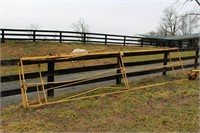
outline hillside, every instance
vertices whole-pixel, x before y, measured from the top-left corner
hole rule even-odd
[[[90,43],[86,44],[80,43],[73,43],[75,42],[69,43],[48,42],[38,42],[18,41],[5,41],[7,42],[3,44],[2,43],[0,48],[1,52],[1,60],[3,60],[18,59],[22,57],[37,56],[58,55],[71,53],[74,49],[85,49],[91,52],[105,52],[118,51],[119,48],[121,51],[142,50],[152,50],[157,48],[148,47],[144,47],[126,46],[127,47],[114,45],[94,44]],[[85,66],[90,66],[96,64],[96,65],[100,64],[104,64],[115,63],[117,59],[103,59],[101,60],[94,60],[81,62],[81,61],[73,63],[57,63],[55,67],[57,69],[78,67]],[[130,57],[126,58],[125,57],[125,62],[129,62],[154,59],[163,59],[163,55],[150,55],[148,56],[142,56],[135,58]],[[2,76],[19,74],[16,66],[5,66],[1,67],[1,74]],[[187,56],[194,55],[194,52],[181,52],[181,56]],[[34,67],[29,67],[29,72],[34,72],[37,71],[32,68]],[[42,65],[42,69],[44,72],[47,68],[46,65]],[[177,58],[177,53],[175,53],[171,55]]]
[[[5,60],[6,59],[17,59],[21,57],[28,56],[38,56],[55,55],[66,54],[70,53],[75,49],[85,49],[92,52],[99,52],[114,51],[118,51],[118,47],[119,48],[122,50],[131,50],[152,49],[154,48],[150,48],[142,47],[144,48],[138,47],[129,46],[123,47],[125,46],[110,45],[98,44],[86,43],[88,44],[74,42],[68,43],[48,42],[38,42],[18,41],[6,41],[6,43],[2,44],[1,45],[1,59]]]

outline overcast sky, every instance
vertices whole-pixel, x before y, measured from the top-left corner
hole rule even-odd
[[[30,26],[30,24],[35,24],[40,25],[40,29],[59,30],[72,30],[72,24],[76,22],[81,18],[90,26],[90,32],[105,33],[119,34],[132,35],[146,33],[157,28],[164,9],[165,8],[173,4],[177,7],[178,12],[183,12],[187,10],[193,9],[197,7],[195,2],[189,2],[186,6],[181,6],[180,7],[181,3],[176,3],[177,0],[1,0],[1,28],[26,28]]]

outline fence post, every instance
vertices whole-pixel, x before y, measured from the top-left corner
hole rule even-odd
[[[179,48],[182,48],[182,41],[178,41]]]
[[[59,42],[62,43],[62,32],[60,32],[60,35]]]
[[[143,37],[141,40],[141,47],[143,47]]]
[[[36,32],[37,31],[33,30],[33,42],[35,42],[35,36]]]
[[[199,47],[198,47],[195,52],[195,57],[194,68],[196,69],[198,65],[197,66],[199,55]]]
[[[49,62],[48,65],[48,74],[50,74],[47,78],[47,82],[54,82],[54,73],[55,63],[53,62]],[[53,90],[48,90],[47,93],[48,98],[49,97],[53,97],[54,95],[54,90],[52,89]],[[50,85],[46,86],[49,88],[52,86]],[[51,76],[51,74],[52,74],[52,75]]]
[[[122,80],[121,74],[118,73],[121,73],[121,70],[118,68],[120,68],[120,64],[118,63],[121,63],[119,54],[117,57],[117,74],[119,74],[119,75],[116,76],[116,84],[120,84],[121,82],[121,78]]]
[[[5,43],[4,33],[4,29],[1,29],[2,33],[1,43]]]
[[[105,35],[105,45],[107,45],[107,35]]]
[[[124,36],[124,44],[123,44],[125,47],[126,43],[126,36]]]
[[[168,46],[170,49],[171,45],[171,41],[169,39],[168,44],[169,42]]]
[[[150,39],[150,44],[152,47],[153,44],[152,39]]]
[[[168,56],[169,52],[164,52],[164,58],[163,65],[167,65],[168,60]],[[166,75],[167,69],[168,68],[164,67],[163,70],[162,74],[163,76]]]
[[[83,33],[84,37],[83,35],[83,43],[86,43],[86,33]]]
[[[156,49],[159,45],[159,40],[157,38],[156,43]]]
[[[162,40],[162,47],[166,47],[165,46],[166,41]]]

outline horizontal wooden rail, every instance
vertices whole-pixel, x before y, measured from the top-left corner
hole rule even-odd
[[[155,68],[157,69],[152,68],[151,70],[146,70],[137,72],[133,72],[127,73],[127,75],[128,77],[139,76],[151,74],[158,73],[162,72],[164,70],[161,68]],[[96,79],[93,79],[79,83],[79,84],[71,85],[68,87],[82,85],[87,84],[101,82],[105,81],[114,80],[116,79],[116,76],[109,76],[105,77]],[[21,90],[20,88],[16,88],[18,89],[6,90],[1,91],[1,97],[3,97],[15,95],[21,94]],[[36,92],[36,88],[34,87],[29,87],[28,91],[27,91],[28,93],[32,92]],[[183,68],[188,68],[193,67],[196,65],[194,64],[187,64],[183,66],[185,67]],[[63,83],[57,83],[59,84],[54,84],[54,86],[59,86],[65,84]],[[181,66],[177,66],[176,68],[175,66],[175,70],[182,69]],[[167,68],[167,71],[172,71],[172,69],[171,68]],[[48,85],[45,85],[45,89],[47,86]],[[197,65],[199,66],[199,62]]]
[[[12,66],[17,65],[17,64],[19,61],[19,59],[14,59],[10,60],[1,60],[0,63],[1,61],[1,66]],[[196,49],[179,49],[179,51],[193,51]],[[32,64],[32,62],[27,62],[27,66],[29,64]],[[65,61],[72,61],[72,58],[71,60],[69,59],[67,60],[62,60]],[[192,60],[193,56],[187,58],[191,58]],[[150,53],[149,55],[153,54],[154,53]],[[182,58],[186,58],[188,57],[184,57]],[[49,62],[47,61],[48,62],[43,62],[45,63]],[[60,60],[59,62],[61,62]],[[41,61],[40,63],[42,63]]]
[[[77,57],[69,58],[61,58],[56,56],[52,56],[32,58],[23,58],[23,62],[27,65],[38,63],[48,63],[48,66],[51,66],[52,66],[53,69],[48,68],[48,71],[46,71],[42,72],[42,75],[48,79],[48,82],[53,82],[54,80],[54,76],[59,75],[70,74],[82,72],[87,72],[92,71],[109,69],[118,67],[116,63],[112,64],[101,65],[91,66],[76,68],[64,69],[58,70],[54,70],[54,65],[55,64],[53,63],[66,61],[81,60],[101,59],[108,58],[115,58],[117,57],[119,53],[117,52],[110,52],[108,53],[100,53],[96,54],[94,53],[87,55],[82,55]],[[123,52],[124,56],[124,57],[135,56],[150,55],[167,53],[176,51],[176,49],[156,49],[158,50],[148,51],[149,50],[142,51],[138,51],[132,52],[134,51],[128,52],[130,51]],[[155,60],[150,60],[134,62],[129,62],[125,63],[125,66],[128,67],[136,66],[153,64],[158,63],[162,63],[165,61],[170,61],[168,60],[161,59],[157,59]],[[165,69],[161,68],[163,69],[143,70],[145,71],[135,72],[131,72],[127,73],[129,78],[131,76],[136,76],[143,75],[165,71],[165,75],[168,69]],[[118,79],[118,75],[109,75],[111,76],[107,76],[96,79],[92,79],[86,82],[81,82],[80,85],[84,84],[100,82],[114,79]],[[192,67],[196,68],[198,66],[199,50],[197,49],[194,56],[183,57],[182,60],[186,60],[195,59],[194,64],[185,65],[187,69],[187,67]],[[1,77],[1,82],[3,83],[7,82],[16,81],[18,80],[18,75],[13,75],[11,76],[7,76]],[[20,93],[19,89],[15,89],[13,90],[8,90],[2,91],[2,97],[14,95]],[[38,73],[30,73],[24,75],[28,79],[33,79],[38,77],[40,73],[36,72]],[[7,66],[15,64],[20,60],[12,60],[11,64],[8,60],[7,60],[3,60],[5,61],[1,61],[4,66]],[[52,95],[53,97],[53,90],[50,94],[50,91],[46,91],[49,92],[48,96]],[[178,58],[173,58],[174,61],[178,60]],[[188,51],[188,49],[184,49],[181,51]],[[28,92],[36,91],[33,89]]]
[[[75,73],[86,72],[90,71],[103,70],[107,69],[116,68],[117,66],[117,64],[105,64],[107,65],[102,65],[82,67],[64,69],[58,70],[54,70],[54,73],[48,73],[47,71],[43,71],[42,74],[44,77],[48,76],[57,75],[70,74]],[[151,64],[162,63],[164,59],[154,59],[156,60],[139,61],[135,62],[131,62],[125,63],[125,66],[129,66],[127,67],[134,66],[149,65]],[[12,75],[8,76],[5,76],[1,77],[1,81],[2,83],[7,82],[15,81],[19,80],[19,76],[17,75]],[[38,77],[39,73],[37,72],[33,73],[29,73],[25,74],[25,77],[29,79],[33,79]],[[190,56],[186,57],[182,57],[182,60],[190,60],[195,58],[197,56]],[[173,61],[177,61],[180,59],[178,58],[172,58]],[[168,61],[169,63],[169,58]]]

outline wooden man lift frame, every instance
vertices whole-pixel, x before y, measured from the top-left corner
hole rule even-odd
[[[123,59],[123,54],[124,53],[119,50],[119,68],[112,69],[102,72],[94,74],[90,76],[87,76],[73,80],[54,82],[44,82],[42,75],[41,68],[40,64],[38,64],[39,77],[41,82],[39,83],[28,83],[26,82],[24,69],[23,60],[32,60],[36,59],[38,60],[46,58],[57,58],[55,57],[50,56],[40,57],[28,57],[22,58],[20,59],[20,63],[18,65],[19,77],[21,90],[23,107],[25,108],[34,107],[39,107],[43,105],[56,104],[54,103],[67,102],[76,100],[80,100],[90,98],[115,94],[141,89],[155,87],[155,86],[164,85],[168,83],[170,82],[168,82],[150,85],[138,87],[131,87],[128,81],[127,74]],[[106,86],[100,87],[93,89],[88,90],[60,100],[54,101],[48,101],[47,94],[46,96],[46,91],[49,90],[66,87],[72,85],[91,80],[105,77],[107,76],[100,76],[102,75],[116,70],[120,70],[120,73],[114,74],[109,75],[109,76],[118,75],[122,75],[122,79],[124,80],[125,87],[116,87]],[[28,87],[36,87],[37,97],[38,98],[37,102],[33,104],[33,103],[29,102],[27,93]],[[180,62],[178,65],[177,63],[173,64],[170,55],[169,57],[170,61],[170,65],[164,65],[153,68],[166,68],[170,67],[174,70],[173,71],[175,77],[174,67],[177,66],[181,66],[184,72],[183,62],[182,61],[179,52],[178,54]],[[104,88],[115,88],[119,89],[118,91],[100,94],[95,94],[87,96],[81,96],[83,95]],[[65,84],[61,85],[55,87],[45,88],[45,85],[56,84],[58,83],[63,83]],[[61,56],[59,57],[69,58],[78,57],[84,55],[76,55],[72,54],[74,55]],[[152,68],[151,69],[147,69],[130,71],[131,72],[137,72],[147,70],[151,70]],[[40,91],[42,91],[43,95],[43,97],[41,97]],[[173,82],[178,82],[176,81],[170,81]],[[41,86],[41,88],[38,87]],[[72,82],[70,83],[67,82]]]

